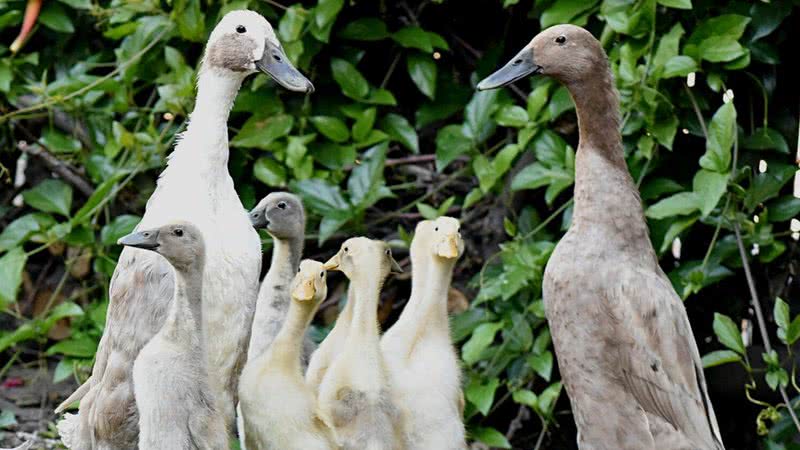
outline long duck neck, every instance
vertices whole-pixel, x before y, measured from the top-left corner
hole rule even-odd
[[[199,73],[195,106],[189,117],[189,123],[181,141],[175,150],[190,152],[193,158],[197,158],[199,153],[209,159],[209,163],[218,166],[226,167],[229,155],[227,122],[233,105],[244,78],[242,75],[213,68],[201,67]]]
[[[580,135],[575,164],[575,202],[572,225],[577,228],[598,227],[609,240],[617,238],[630,243],[619,247],[623,250],[634,246],[633,253],[641,252],[652,253],[652,249],[638,191],[630,175],[624,157],[620,131],[619,101],[613,78],[607,65],[589,77],[566,84],[576,106]]]
[[[348,298],[348,302],[355,300],[355,304],[353,306],[351,323],[348,335],[348,341],[353,342],[364,342],[360,339],[378,339],[379,331],[377,316],[377,309],[379,298],[381,288],[384,280],[378,276],[372,276],[368,273],[363,273],[351,280],[350,283],[354,287],[356,298],[352,299]]]
[[[270,274],[275,270],[275,274],[281,278],[291,280],[298,268],[300,263],[304,243],[302,238],[295,238],[285,239],[273,238],[273,249],[270,268],[269,270]]]
[[[290,369],[298,373],[302,372],[300,359],[305,337],[305,333],[315,313],[318,302],[314,300],[301,302],[296,300],[291,300],[288,312],[283,325],[280,331],[273,342],[271,354],[274,362],[279,362]]]
[[[426,330],[440,329],[441,324],[448,327],[447,300],[455,263],[455,259],[449,260],[434,255],[430,255],[425,269],[426,279],[424,290],[419,297],[409,315],[407,323],[413,324],[414,330],[412,335],[415,339]]]
[[[202,295],[203,269],[195,267],[187,270],[175,270],[175,287],[173,300],[169,315],[162,329],[166,336],[175,341],[185,340],[189,337],[189,342],[202,344],[203,323],[202,316]]]

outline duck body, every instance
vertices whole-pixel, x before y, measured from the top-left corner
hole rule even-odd
[[[341,269],[350,280],[354,298],[348,298],[348,303],[353,302],[352,316],[343,349],[335,357],[325,373],[318,390],[318,406],[320,417],[327,426],[333,430],[337,445],[346,450],[366,449],[371,450],[398,450],[406,448],[402,432],[404,418],[392,397],[389,376],[380,346],[377,311],[380,289],[391,270],[400,270],[385,243],[364,238],[352,238],[343,243],[341,250],[325,265],[326,269]]]
[[[335,448],[329,430],[317,416],[317,404],[313,389],[304,380],[302,366],[303,339],[307,328],[320,302],[326,297],[325,274],[321,263],[309,260],[303,262],[292,288],[293,292],[299,291],[298,287],[309,286],[299,300],[293,300],[281,329],[270,346],[260,355],[248,362],[242,373],[240,388],[243,394],[240,398],[243,425],[246,430],[245,440],[247,448],[253,450],[330,450]]]
[[[381,338],[381,349],[390,379],[393,398],[405,415],[404,439],[409,449],[425,449],[460,450],[466,448],[465,433],[463,422],[463,395],[461,389],[461,373],[458,356],[451,340],[447,310],[447,295],[452,277],[453,265],[463,249],[463,242],[458,234],[459,225],[457,219],[442,217],[434,221],[422,221],[417,226],[411,247],[413,271],[411,297],[399,319]],[[437,254],[437,246],[452,242],[455,249],[444,258]]]
[[[507,65],[480,83],[479,88],[493,88],[532,72],[552,76],[567,87],[576,106],[580,136],[575,165],[575,202],[571,226],[554,250],[546,266],[543,283],[543,299],[561,375],[571,403],[578,432],[578,446],[583,450],[724,450],[708,392],[697,347],[683,303],[660,267],[651,243],[638,191],[626,167],[619,128],[619,101],[607,58],[599,42],[587,30],[571,25],[557,25],[541,32]]]

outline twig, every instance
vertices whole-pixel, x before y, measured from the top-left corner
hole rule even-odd
[[[700,124],[705,138],[708,139],[708,131],[706,125],[699,107],[690,88],[686,84],[682,84],[687,93],[690,99],[692,106]]]
[[[79,120],[67,113],[59,109],[53,109],[51,112],[54,125],[58,128],[77,138],[86,148],[91,149],[94,145],[84,124]],[[23,107],[30,107],[36,104],[39,99],[33,95],[28,94],[20,96],[16,99],[16,103]]]
[[[381,89],[385,88],[385,87],[392,75],[401,56],[399,51],[395,56],[388,69],[379,87]]]
[[[386,167],[408,164],[414,164],[422,162],[428,162],[435,161],[437,155],[429,154],[425,154],[421,155],[415,155],[402,158],[388,159],[384,162]]]
[[[20,141],[17,146],[21,151],[40,158],[47,166],[51,170],[59,175],[63,179],[71,184],[87,197],[91,196],[94,192],[93,187],[85,180],[80,176],[66,163],[57,158],[43,147],[37,144],[28,144],[24,141]]]
[[[751,297],[751,300],[755,310],[760,332],[765,349],[768,353],[772,352],[772,348],[763,315],[763,311],[757,293],[754,281],[751,273],[738,222],[734,222],[734,231],[740,255]],[[800,431],[800,423],[785,388],[780,383],[778,387],[783,400],[786,405],[792,420],[799,433]]]

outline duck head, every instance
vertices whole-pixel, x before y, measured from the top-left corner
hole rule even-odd
[[[207,45],[204,59],[207,66],[220,70],[224,70],[245,75],[260,71],[267,74],[286,89],[298,92],[314,92],[313,84],[294,67],[287,57],[270,23],[262,16],[254,11],[244,10],[235,10],[226,14],[212,32]]]
[[[274,238],[283,239],[302,239],[305,231],[305,214],[303,205],[299,197],[287,192],[275,192],[269,194],[263,199],[250,211],[249,215],[251,222],[256,229],[266,229]]]
[[[195,226],[187,222],[175,222],[160,227],[131,233],[119,239],[118,244],[156,252],[165,257],[176,269],[185,270],[202,264],[204,256],[204,242],[200,230]]]
[[[327,296],[326,272],[323,263],[314,260],[306,259],[301,262],[297,273],[293,279],[291,285],[291,296],[295,301],[306,302],[313,300],[313,305],[315,306],[322,302]]]
[[[338,270],[342,272],[351,280],[360,272],[370,272],[376,270],[384,278],[391,273],[403,273],[402,269],[393,256],[388,244],[382,241],[369,239],[364,237],[355,237],[345,241],[338,252],[323,265],[326,270]]]
[[[464,242],[460,233],[460,222],[456,219],[451,217],[441,216],[434,221],[428,226],[433,228],[431,240],[434,247],[434,254],[439,257],[449,260],[454,260],[460,257],[464,251]]]
[[[578,82],[599,72],[607,71],[607,60],[601,45],[588,30],[573,25],[565,24],[551,27],[541,32],[510,61],[504,66],[476,85],[478,90],[495,89],[509,84],[531,74],[541,74],[553,77],[566,84]]]

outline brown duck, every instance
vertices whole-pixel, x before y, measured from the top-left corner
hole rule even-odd
[[[581,449],[636,450],[720,450],[724,448],[708,393],[699,354],[684,306],[660,266],[651,243],[638,191],[627,169],[620,137],[619,102],[607,57],[599,42],[588,31],[573,25],[557,25],[541,32],[513,60],[477,85],[479,90],[498,88],[532,73],[551,76],[567,87],[576,106],[580,135],[576,163],[573,223],[552,254],[545,271],[543,289],[544,302],[562,377],[571,402],[578,431],[577,443]]]

